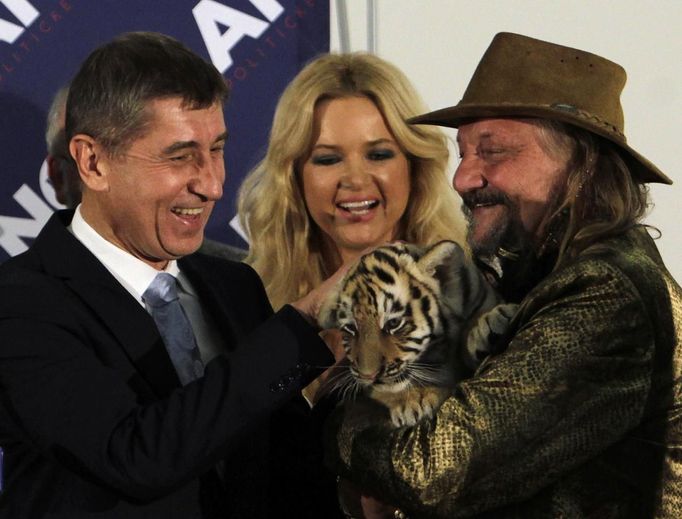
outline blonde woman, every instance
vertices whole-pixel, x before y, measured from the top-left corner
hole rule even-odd
[[[397,239],[424,244],[446,239],[464,242],[465,225],[459,211],[459,202],[446,176],[448,153],[445,135],[435,127],[408,125],[406,119],[424,111],[424,106],[404,74],[391,64],[375,56],[363,53],[323,55],[310,63],[295,77],[280,99],[275,113],[266,157],[246,178],[241,188],[238,205],[241,224],[249,237],[250,249],[246,259],[261,276],[273,306],[278,308],[305,295],[344,264],[357,258],[366,248]]]
[[[277,308],[308,294],[345,264],[351,263],[368,248],[396,239],[425,244],[448,238],[464,243],[465,225],[459,210],[459,201],[447,178],[448,151],[444,134],[435,126],[411,126],[405,120],[426,110],[415,90],[402,72],[391,64],[375,56],[363,53],[323,55],[311,62],[297,75],[284,92],[277,106],[265,158],[246,178],[241,188],[238,207],[241,223],[249,238],[250,248],[246,259],[261,276],[273,307]],[[316,506],[326,508],[316,516],[332,517],[338,512],[333,482],[321,467],[320,431],[308,425],[307,418],[303,416],[286,418],[288,435],[298,438],[296,444],[277,450],[283,454],[282,463],[290,468],[293,463],[284,460],[309,459],[308,466],[320,468],[310,476],[279,478],[293,499],[305,502],[314,494],[319,495]],[[304,392],[309,401],[315,400],[316,383]]]

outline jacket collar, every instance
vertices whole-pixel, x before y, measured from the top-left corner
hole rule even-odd
[[[177,376],[152,318],[145,310],[93,255],[67,229],[74,211],[59,211],[52,216],[37,238],[32,248],[39,257],[47,274],[62,280],[67,287],[89,307],[105,327],[115,338],[142,376],[160,397],[179,385]]]
[[[229,351],[236,345],[238,338],[235,334],[244,327],[244,323],[239,322],[239,317],[244,311],[239,305],[240,301],[239,297],[230,297],[242,287],[241,280],[230,280],[231,272],[224,268],[224,260],[200,254],[193,254],[182,258],[178,262],[181,271],[190,281],[202,305],[211,316],[213,323],[217,328],[226,350]]]

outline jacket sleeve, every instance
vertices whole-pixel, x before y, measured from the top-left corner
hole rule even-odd
[[[538,286],[522,306],[512,325],[516,330],[504,352],[488,359],[473,377],[458,384],[454,395],[444,403],[434,420],[413,427],[394,430],[383,424],[368,426],[353,419],[350,409],[336,414],[327,432],[327,460],[332,469],[417,517],[463,517],[524,500],[623,437],[641,419],[650,384],[654,344],[652,324],[636,287],[621,271],[601,260],[582,261]]]

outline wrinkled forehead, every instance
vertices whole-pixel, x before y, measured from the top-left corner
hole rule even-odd
[[[457,136],[457,140],[458,144],[496,139],[503,139],[522,142],[525,141],[537,141],[542,124],[542,120],[536,118],[498,117],[496,118],[487,118],[473,119],[461,124],[458,129]]]

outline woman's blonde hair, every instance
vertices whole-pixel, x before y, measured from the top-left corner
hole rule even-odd
[[[464,221],[459,210],[459,201],[448,182],[446,172],[448,153],[446,137],[438,128],[430,126],[411,126],[404,121],[427,110],[403,72],[384,60],[367,53],[323,54],[311,62],[296,76],[283,93],[276,108],[266,156],[244,180],[238,198],[238,210],[241,224],[249,239],[250,247],[246,261],[252,265],[262,278],[274,308],[300,298],[331,274],[322,256],[321,233],[308,214],[297,174],[298,163],[307,156],[312,145],[315,107],[321,100],[359,96],[367,97],[375,103],[410,164],[411,188],[408,206],[402,218],[400,239],[410,242],[425,244],[447,238],[464,242]]]

